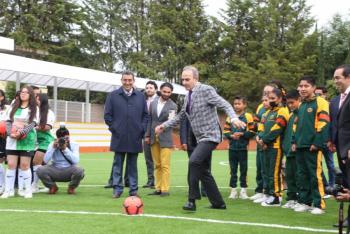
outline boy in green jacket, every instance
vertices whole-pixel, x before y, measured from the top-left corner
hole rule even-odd
[[[299,92],[296,90],[292,90],[287,93],[286,97],[287,105],[290,111],[290,114],[286,129],[284,134],[282,146],[283,152],[286,157],[286,175],[285,179],[288,187],[286,200],[288,200],[286,204],[281,207],[284,208],[289,208],[294,209],[294,207],[297,203],[298,199],[297,198],[298,191],[297,180],[297,175],[296,170],[297,172],[296,159],[296,152],[291,151],[291,147],[293,131],[293,127],[295,127],[295,123],[298,112],[298,109],[301,103],[301,98]]]
[[[252,114],[246,113],[246,109],[247,103],[245,98],[237,95],[234,99],[233,104],[234,109],[240,120],[246,123],[246,129],[239,129],[233,126],[229,118],[226,121],[224,129],[224,134],[226,138],[230,140],[229,155],[229,160],[231,172],[231,176],[230,181],[231,192],[229,198],[232,199],[236,199],[238,196],[236,188],[237,186],[237,173],[238,165],[240,168],[240,188],[241,186],[240,197],[242,199],[248,199],[247,190],[246,192],[247,186],[248,154],[247,147],[249,143],[249,139],[255,135],[254,129],[255,125]]]
[[[325,202],[323,198],[324,194],[324,187],[321,174],[322,174],[322,150],[328,138],[329,112],[329,105],[327,101],[321,97],[317,97],[314,92],[316,88],[315,81],[312,77],[305,76],[300,79],[298,89],[302,98],[302,102],[299,108],[296,123],[296,131],[292,138],[292,150],[296,152],[297,171],[300,189],[299,192],[299,199],[301,204],[293,208],[297,212],[311,211],[312,214],[324,214]]]

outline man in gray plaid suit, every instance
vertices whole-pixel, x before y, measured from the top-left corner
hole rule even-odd
[[[200,199],[199,180],[201,180],[207,190],[207,195],[213,209],[226,209],[225,203],[219,191],[215,181],[209,169],[209,165],[211,153],[222,140],[222,134],[217,113],[217,108],[224,110],[231,119],[233,125],[239,128],[244,128],[246,124],[239,120],[230,104],[220,96],[216,92],[214,88],[200,83],[198,70],[194,67],[190,66],[186,66],[183,70],[181,79],[184,87],[189,91],[185,98],[181,111],[173,118],[156,127],[155,132],[159,134],[168,128],[174,127],[179,123],[181,119],[187,116],[198,144],[191,155],[189,162],[190,174],[190,179],[188,201],[183,207],[184,210],[196,211],[195,199]]]

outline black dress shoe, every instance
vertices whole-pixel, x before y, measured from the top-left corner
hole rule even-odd
[[[161,192],[160,197],[163,197],[170,196],[170,193],[168,192]]]
[[[149,188],[154,189],[154,184],[152,183],[148,183],[142,186],[144,188]]]
[[[137,192],[133,192],[128,194],[130,195],[128,196],[133,196],[140,197]]]
[[[183,210],[190,211],[196,211],[196,206],[194,202],[192,202],[188,201],[183,207]]]
[[[216,206],[212,205],[208,208],[213,209],[223,209],[221,210],[226,209],[226,205],[224,204],[220,205],[214,205]]]
[[[112,197],[113,198],[117,199],[121,197],[121,193],[117,193],[119,192],[115,193],[114,193]]]
[[[345,219],[344,219],[343,223],[343,227],[346,228],[348,227],[348,222],[347,218]],[[338,229],[339,225],[338,223],[337,223],[333,225],[333,227],[337,227]]]
[[[161,191],[154,191],[154,192],[147,194],[150,195],[161,195],[162,194]]]
[[[109,184],[108,184],[103,187],[106,189],[113,188],[113,185]]]

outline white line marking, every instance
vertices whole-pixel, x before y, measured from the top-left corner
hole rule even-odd
[[[260,227],[275,228],[304,231],[321,233],[338,233],[338,230],[324,229],[320,229],[312,228],[297,226],[291,226],[276,224],[255,223],[249,222],[245,222],[231,221],[211,219],[193,218],[189,217],[173,216],[162,215],[152,214],[144,214],[142,215],[138,215],[133,217],[142,217],[153,218],[168,219],[181,220],[201,222],[212,223],[225,224],[229,224],[247,226],[255,226]],[[72,214],[72,215],[76,214],[83,215],[94,215],[115,216],[128,216],[125,214],[120,213],[100,212],[79,211],[51,210],[33,210],[11,209],[0,209],[0,212],[4,212],[27,213],[37,213],[60,214]]]
[[[82,184],[78,186],[81,187],[103,187],[106,185],[98,184],[100,185],[96,184],[95,185],[93,184]],[[186,186],[180,185],[176,185],[178,186],[171,186],[169,187],[178,188],[188,188],[187,184]],[[222,189],[228,189],[232,187],[221,187],[223,186],[217,188]],[[247,190],[256,190],[253,188],[247,188]],[[138,185],[140,189],[142,186],[142,185]]]
[[[229,162],[227,161],[219,161],[219,165],[224,166],[229,166]],[[250,168],[248,165],[248,169],[255,169],[256,167],[251,166]]]

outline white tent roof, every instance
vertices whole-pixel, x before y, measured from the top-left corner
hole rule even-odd
[[[21,82],[35,85],[50,86],[54,86],[54,78],[57,78],[58,87],[75,89],[86,90],[88,83],[91,91],[109,92],[121,86],[121,74],[111,73],[90,69],[71,66],[27,58],[24,57],[0,53],[0,80],[7,81],[16,81],[18,74]],[[144,89],[146,84],[149,79],[139,78],[135,77],[135,86],[139,89]],[[182,86],[174,83],[174,94],[186,94],[187,90]],[[164,83],[160,81],[155,81],[159,84]]]

